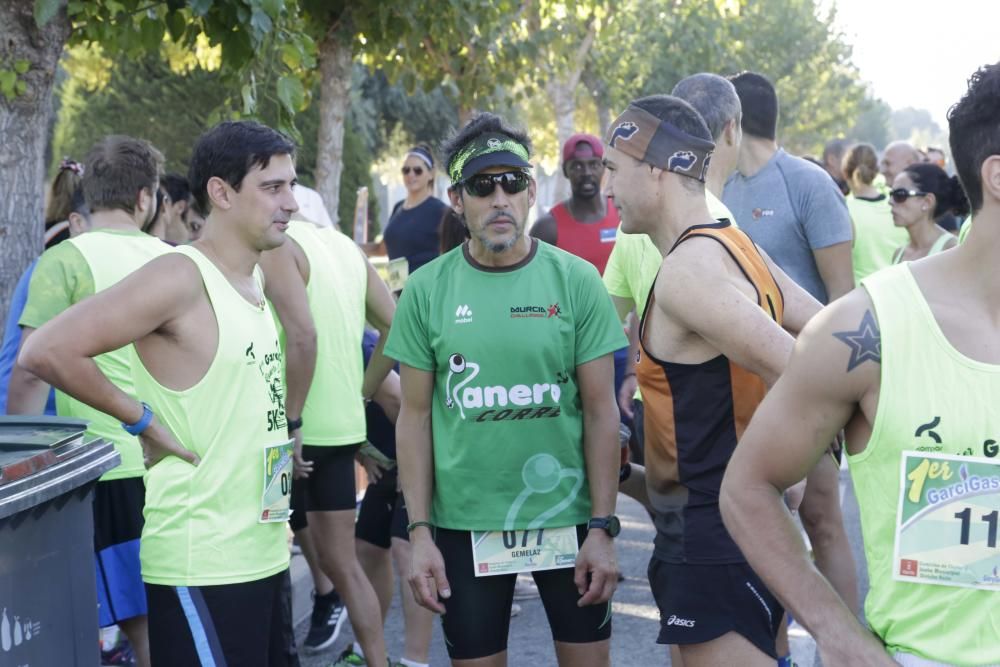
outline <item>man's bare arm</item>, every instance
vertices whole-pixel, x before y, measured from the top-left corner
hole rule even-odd
[[[364,374],[362,394],[367,399],[372,397],[394,365],[394,361],[383,355],[383,350],[396,308],[396,303],[389,289],[368,260],[362,253],[367,268],[366,321],[379,332],[380,336]]]
[[[529,232],[530,236],[534,237],[553,245],[557,245],[557,225],[555,220],[549,213],[537,219]]]
[[[790,334],[783,329],[749,296],[738,288],[730,277],[727,264],[731,259],[704,252],[706,248],[716,248],[716,242],[709,239],[693,239],[676,248],[670,262],[664,262],[655,291],[656,305],[669,317],[704,339],[712,347],[735,363],[760,376],[768,386],[772,386],[784,369],[792,350],[794,342]]]
[[[8,386],[7,414],[14,415],[39,415],[44,413],[45,407],[50,389],[50,385],[40,378],[29,371],[16,362],[11,370]],[[36,330],[31,327],[22,327],[19,351],[23,350],[25,343],[30,335]]]
[[[390,371],[372,398],[372,399],[383,411],[390,422],[396,425],[401,407],[401,397],[400,376],[394,371]]]
[[[782,327],[791,334],[795,336],[802,331],[808,321],[822,309],[823,305],[809,293],[790,278],[764,251],[759,249],[782,293],[784,305]]]
[[[431,403],[434,390],[434,373],[400,364],[400,377],[401,403],[396,425],[397,455],[401,484],[411,521],[429,521],[434,478],[431,419]]]
[[[829,303],[848,293],[855,288],[851,249],[852,243],[847,241],[822,248],[813,250],[813,255],[821,278],[826,288]]]
[[[300,419],[314,375],[317,356],[317,333],[308,300],[301,262],[307,259],[296,256],[302,252],[295,241],[290,239],[285,244],[261,254],[260,264],[265,276],[265,293],[280,321],[286,337],[285,361],[286,367],[286,391],[285,410],[290,419]]]
[[[153,260],[114,286],[74,305],[35,331],[25,343],[18,358],[19,365],[75,398],[124,422],[135,423],[142,415],[142,406],[107,379],[93,361],[93,357],[122,347],[151,334],[188,310],[203,293],[202,277],[194,263],[182,255],[170,254]]]
[[[870,402],[870,393],[877,390],[880,368],[876,345],[872,342],[865,353],[850,334],[864,331],[865,321],[874,322],[866,293],[858,291],[818,314],[801,334],[788,367],[757,410],[727,468],[720,495],[720,506],[727,528],[753,568],[793,614],[816,638],[826,665],[893,665],[878,640],[861,626],[828,581],[815,568],[781,498],[781,492],[808,474],[838,432],[848,423],[860,403]]]

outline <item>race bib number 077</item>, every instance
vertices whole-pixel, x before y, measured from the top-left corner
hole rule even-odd
[[[901,481],[895,540],[894,580],[1000,591],[1000,549],[998,545],[998,525],[1000,521],[1000,463],[992,459],[904,451],[901,468]]]
[[[475,576],[488,576],[574,567],[579,549],[576,526],[569,527],[506,531],[471,531]]]

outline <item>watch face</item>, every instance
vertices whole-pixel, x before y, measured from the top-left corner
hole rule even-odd
[[[615,515],[611,515],[608,519],[608,523],[607,530],[611,537],[616,537],[620,534],[621,530],[621,526],[619,518]]]

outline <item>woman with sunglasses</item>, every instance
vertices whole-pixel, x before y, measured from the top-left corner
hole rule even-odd
[[[887,196],[872,184],[879,172],[878,157],[872,144],[862,143],[853,146],[845,153],[842,165],[842,172],[850,189],[845,201],[854,226],[854,241],[852,249],[852,258],[856,284],[872,273],[891,264],[894,251],[909,240],[905,229],[894,225],[891,211],[887,205]]]
[[[429,148],[419,144],[408,151],[401,170],[407,193],[406,199],[396,204],[384,232],[384,240],[389,259],[407,258],[409,273],[413,272],[439,255],[439,229],[447,204],[432,196],[434,179],[434,160]]]
[[[969,213],[969,203],[956,177],[950,177],[937,165],[926,163],[917,163],[909,166],[895,178],[890,193],[890,203],[893,220],[895,225],[906,229],[910,238],[909,243],[898,248],[892,259],[893,264],[920,259],[958,245],[956,237],[936,223],[936,219],[949,211],[960,217]]]

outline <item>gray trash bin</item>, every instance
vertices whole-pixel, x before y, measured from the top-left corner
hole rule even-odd
[[[65,667],[92,667],[99,664],[96,588],[93,553],[93,487],[102,474],[118,465],[121,459],[111,443],[100,439],[84,442],[85,421],[62,418],[29,417],[0,417],[0,666]]]

